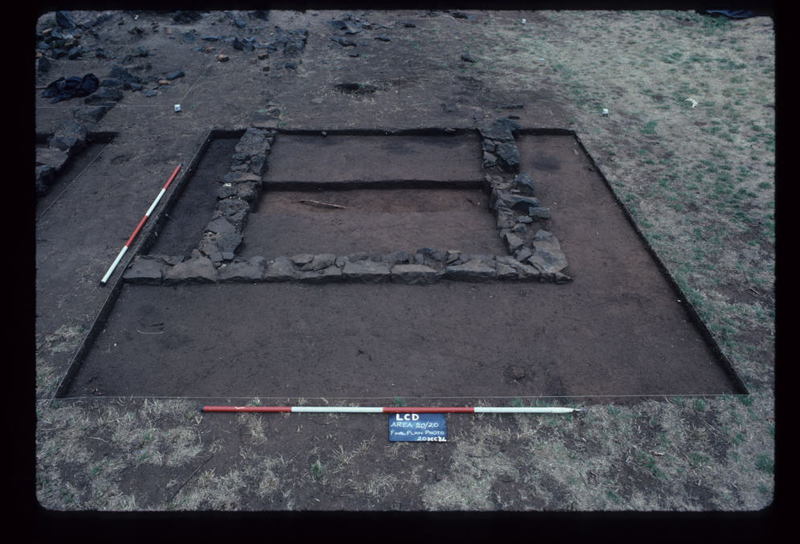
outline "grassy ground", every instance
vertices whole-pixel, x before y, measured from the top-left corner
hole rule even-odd
[[[240,445],[226,465],[212,466],[226,447],[224,437],[190,400],[129,399],[40,401],[37,406],[37,495],[41,504],[54,510],[303,509],[356,504],[365,509],[501,510],[758,510],[770,504],[774,489],[774,174],[775,158],[774,37],[771,20],[760,18],[731,22],[688,12],[539,12],[528,17],[535,25],[505,21],[475,27],[473,76],[512,89],[547,89],[572,116],[571,124],[649,241],[698,312],[751,392],[746,396],[688,397],[594,405],[575,417],[478,416],[453,431],[448,449],[435,462],[418,448],[386,448],[382,438],[313,440],[305,458],[281,457],[263,418],[243,415],[227,420]],[[47,357],[74,340],[67,329],[37,350],[37,370],[42,383],[49,383]],[[149,474],[162,488],[148,493],[130,483]],[[416,470],[403,470],[392,462],[402,458],[418,460]],[[409,498],[402,506],[393,501],[398,495]],[[325,506],[325,497],[345,497]]]

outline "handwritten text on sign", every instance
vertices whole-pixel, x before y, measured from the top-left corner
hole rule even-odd
[[[432,413],[397,413],[389,416],[389,441],[422,441],[443,442],[447,441],[447,429],[445,415]]]

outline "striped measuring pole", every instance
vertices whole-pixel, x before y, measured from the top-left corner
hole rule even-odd
[[[360,407],[338,406],[204,406],[201,411],[212,413],[343,413],[484,413],[516,413],[563,414],[583,411],[579,408],[561,407],[483,407],[479,406],[471,407]]]
[[[100,281],[100,285],[105,285],[112,274],[149,217],[182,167],[182,164],[178,164],[143,217],[141,219],[131,235],[111,265],[106,273]]]

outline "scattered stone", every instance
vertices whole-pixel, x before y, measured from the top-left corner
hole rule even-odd
[[[448,279],[467,281],[485,281],[496,276],[497,272],[495,266],[488,264],[487,259],[472,259],[462,264],[452,265],[446,267],[444,273],[444,277]]]
[[[384,35],[378,35],[373,38],[376,40],[382,41],[384,42],[388,42],[392,40],[388,37]]]
[[[108,106],[81,106],[72,110],[72,117],[77,121],[81,123],[97,123],[111,108]]]
[[[60,125],[49,141],[49,146],[67,152],[70,156],[73,155],[85,147],[87,136],[87,131],[85,126],[74,120],[69,120]]]
[[[436,281],[438,273],[435,269],[421,264],[396,264],[391,269],[391,278],[393,282],[412,284],[429,284]]]
[[[300,55],[303,51],[306,45],[308,35],[308,31],[305,29],[296,29],[288,31],[285,31],[279,27],[276,27],[278,38],[272,43],[279,44],[283,44],[283,50],[284,56],[290,57]]]
[[[55,146],[51,146],[46,148],[41,148],[36,150],[36,164],[49,167],[54,173],[60,171],[69,159],[69,154],[67,149],[61,149]]]
[[[467,53],[463,53],[460,57],[462,61],[471,63],[475,63],[477,61],[476,60],[471,54]]]
[[[262,53],[258,53],[257,58],[260,60],[265,60],[269,58],[269,53],[267,52],[260,52]]]
[[[113,87],[101,87],[95,92],[84,99],[84,103],[88,105],[105,105],[112,106],[123,98],[123,93],[119,88]]]
[[[45,165],[37,165],[35,168],[35,182],[36,194],[40,196],[46,194],[49,189],[49,186],[54,178],[56,172],[52,167]]]
[[[526,377],[526,373],[524,369],[518,366],[511,366],[508,370],[510,376],[512,380],[517,381],[521,381]]]
[[[286,62],[283,66],[287,69],[296,70],[298,66],[298,62],[292,62]]]
[[[69,11],[57,11],[55,17],[56,23],[59,28],[67,30],[75,29],[77,26],[72,16]]]
[[[269,17],[269,10],[253,10],[249,12],[250,17],[265,21],[268,21]]]
[[[219,281],[246,282],[256,282],[261,281],[264,277],[266,266],[266,258],[257,256],[245,261],[236,261],[218,269]]]
[[[159,94],[157,90],[151,89],[150,90],[144,91],[143,94],[144,96],[149,97],[157,96]]]
[[[173,23],[178,24],[188,24],[196,22],[202,18],[202,13],[195,11],[177,11],[173,14],[172,19]]]
[[[343,20],[332,20],[328,22],[336,31],[344,31],[345,34],[352,35],[360,33],[364,27],[364,24],[348,15]]]
[[[37,73],[41,75],[46,73],[50,71],[52,64],[46,57],[43,56],[37,59]]]
[[[115,79],[119,80],[123,82],[123,88],[127,88],[132,84],[141,84],[142,82],[141,78],[132,74],[127,70],[123,67],[118,65],[114,65],[108,75],[109,78]]]
[[[161,283],[164,275],[165,265],[161,260],[147,256],[137,256],[123,274],[123,279],[128,282],[139,284],[157,285]]]
[[[183,77],[185,77],[185,72],[181,71],[183,70],[177,70],[179,71],[174,71],[167,74],[163,77],[167,80],[170,81]]]
[[[216,56],[216,60],[219,62],[226,62],[229,60],[229,56],[224,54],[219,54]]]
[[[287,281],[297,278],[298,274],[290,259],[282,256],[283,257],[278,257],[267,263],[266,269],[264,275],[264,279],[267,281]]]
[[[337,43],[343,47],[355,47],[357,44],[353,41],[343,37],[337,36],[330,39],[336,43]]]
[[[157,85],[168,85],[170,84],[168,80],[161,78],[163,79],[159,79],[157,83],[159,84]]]
[[[385,263],[368,260],[362,260],[353,262],[349,261],[345,263],[342,272],[347,279],[351,279],[359,281],[373,282],[388,281],[391,277],[391,272],[389,266]]]
[[[81,46],[77,46],[73,48],[72,48],[67,51],[67,55],[66,55],[69,60],[75,60],[82,56],[84,52],[84,50]]]

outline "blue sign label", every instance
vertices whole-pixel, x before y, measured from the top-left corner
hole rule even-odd
[[[445,415],[433,413],[398,413],[389,415],[389,441],[414,441],[447,442],[447,429]]]

